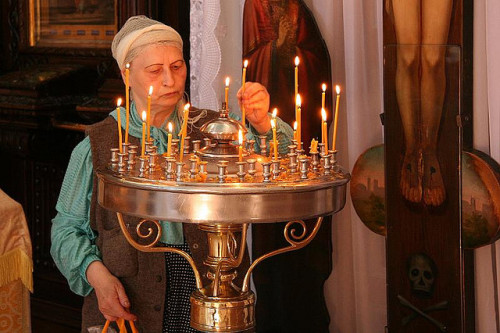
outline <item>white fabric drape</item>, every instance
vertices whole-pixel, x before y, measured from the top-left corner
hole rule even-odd
[[[382,1],[343,0],[305,0],[315,17],[329,50],[332,63],[332,81],[330,85],[340,84],[343,90],[339,122],[339,135],[338,140],[340,165],[351,171],[357,158],[368,148],[383,142],[383,129],[378,116],[383,112],[382,59]],[[386,317],[385,243],[384,238],[369,231],[358,218],[353,208],[349,196],[345,209],[334,216],[332,228],[333,248],[333,271],[325,286],[325,294],[331,319],[330,332],[356,332],[361,333],[384,332]]]
[[[231,79],[229,94],[229,108],[236,113],[240,113],[235,95],[241,85],[241,72],[242,64],[241,60],[242,48],[242,17],[244,0],[191,0],[190,43],[191,47],[190,70],[190,87],[192,104],[197,107],[207,108],[218,110],[224,97],[224,88],[225,76]]]
[[[346,169],[351,170],[358,156],[369,147],[383,142],[382,131],[378,115],[383,111],[382,0],[304,0],[313,13],[330,52],[333,79],[329,87],[340,84],[342,89],[338,139],[339,161]],[[333,271],[325,286],[325,293],[331,319],[330,332],[351,332],[362,333],[383,332],[387,321],[386,310],[385,246],[384,238],[369,231],[360,221],[353,208],[349,196],[345,209],[334,217],[332,232],[333,246]],[[191,0],[191,96],[194,106],[217,108],[223,95],[223,80],[226,75],[232,77],[230,106],[237,112],[235,94],[240,84],[241,72],[241,25],[244,0]],[[476,148],[488,153],[499,162],[500,158],[500,64],[496,56],[500,50],[500,2],[491,0],[479,0],[475,2],[474,105],[474,140]],[[496,332],[495,307],[491,247],[487,246],[476,251],[476,325],[478,333]],[[500,250],[496,246],[496,258],[500,258]]]
[[[500,93],[500,62],[497,57],[500,50],[500,2],[491,0],[479,0],[474,2],[474,119],[474,147],[488,154],[497,161],[500,161]],[[497,243],[475,250],[476,313],[476,333],[499,332],[497,320],[498,314],[494,304],[498,301],[498,292],[495,288],[500,272],[494,270],[500,266],[500,249]]]

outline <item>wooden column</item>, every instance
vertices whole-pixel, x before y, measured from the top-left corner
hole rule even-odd
[[[471,146],[470,113],[472,106],[472,0],[454,0],[447,45],[399,45],[395,32],[393,12],[384,10],[384,66],[385,144],[387,233],[387,272],[388,332],[442,332],[446,326],[446,332],[474,332],[474,287],[472,254],[463,250],[461,244],[461,152],[464,145]],[[437,177],[436,169],[426,157],[426,149],[416,152],[416,161],[413,165],[405,160],[407,149],[403,119],[404,88],[400,80],[396,85],[396,71],[398,66],[406,61],[411,64],[411,54],[418,54],[421,58],[417,60],[418,82],[422,82],[422,61],[431,61],[436,59],[423,59],[426,50],[437,51],[441,48],[444,54],[446,85],[438,133],[437,152],[446,197],[444,201],[436,204],[426,203],[424,199],[430,177]],[[403,194],[402,177],[404,168],[420,173],[423,180],[421,200],[409,198]],[[412,125],[416,127],[414,139],[421,145],[429,129],[422,120],[422,106],[427,101],[413,98],[411,102],[417,115]],[[414,88],[419,92],[433,84],[426,82]],[[390,9],[389,3],[385,0],[385,9]],[[417,314],[418,310],[423,312],[427,317]],[[431,183],[436,184],[436,178],[432,178]],[[413,0],[405,5],[412,6]],[[440,52],[428,52],[436,55]]]

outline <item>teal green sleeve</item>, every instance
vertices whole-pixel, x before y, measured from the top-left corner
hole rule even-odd
[[[278,142],[278,150],[280,154],[287,154],[289,150],[288,151],[288,146],[291,145],[293,138],[293,129],[286,123],[277,116],[277,129],[276,134]],[[260,140],[258,136],[260,135],[257,130],[250,125],[249,130],[246,136],[247,140],[255,140],[255,151],[260,154]],[[272,143],[273,135],[271,128],[267,133],[262,134],[266,136],[267,148],[268,153],[271,141]],[[229,116],[233,119],[240,121],[241,117],[231,112],[230,112]],[[271,116],[270,112],[269,114],[270,118]]]
[[[87,137],[75,147],[72,153],[62,186],[56,207],[57,215],[52,221],[51,240],[51,254],[58,268],[66,278],[72,291],[83,296],[87,295],[93,290],[86,278],[86,271],[91,262],[102,259],[100,253],[95,243],[95,235],[90,226],[90,202],[92,194],[93,180],[92,174],[93,170],[89,138]]]

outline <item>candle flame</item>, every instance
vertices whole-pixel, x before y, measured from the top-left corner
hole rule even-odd
[[[325,92],[327,88],[327,85],[326,84],[322,84],[322,91]]]
[[[225,82],[225,86],[228,87],[229,87],[230,79],[229,77],[226,77]]]
[[[172,122],[169,122],[168,125],[168,130],[171,134],[173,130],[173,127]]]
[[[149,96],[151,96],[153,92],[153,86],[150,86],[149,91]]]
[[[295,59],[295,66],[299,66],[300,60],[298,56],[296,56]]]
[[[339,85],[336,85],[336,93],[339,94],[340,94],[340,92],[341,90]]]
[[[188,111],[190,107],[190,103],[186,103],[184,107],[185,112],[187,109]]]
[[[248,60],[244,60],[244,68],[247,68],[248,64]]]
[[[147,114],[146,111],[142,111],[142,121],[145,122],[147,118]]]
[[[120,107],[122,103],[122,99],[120,98],[118,98],[117,101],[117,107]]]
[[[126,69],[129,69],[130,67],[130,63],[127,63],[125,66]]]
[[[325,123],[327,119],[327,115],[326,112],[324,108],[321,109],[322,119]]]
[[[241,146],[243,143],[243,136],[241,128],[238,133],[239,143]]]
[[[278,110],[277,108],[274,108],[272,113],[272,117],[275,118],[276,118]]]
[[[275,123],[275,119],[271,119],[271,127],[274,129],[276,125]]]
[[[296,99],[296,105],[299,107],[301,107],[301,98],[300,94],[297,94]]]
[[[293,128],[295,130],[297,130],[297,121],[294,121]]]

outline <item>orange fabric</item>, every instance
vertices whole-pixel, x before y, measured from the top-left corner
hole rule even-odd
[[[29,289],[31,292],[33,288],[32,267],[32,247],[28,228],[23,210],[21,205],[13,200],[0,189],[0,333],[23,333],[31,332],[29,297]]]
[[[22,206],[11,198],[0,189],[0,257],[13,249],[21,248],[31,259],[32,251],[31,242],[28,228]]]
[[[29,296],[29,291],[19,279],[0,287],[0,333],[26,333],[31,332]]]

